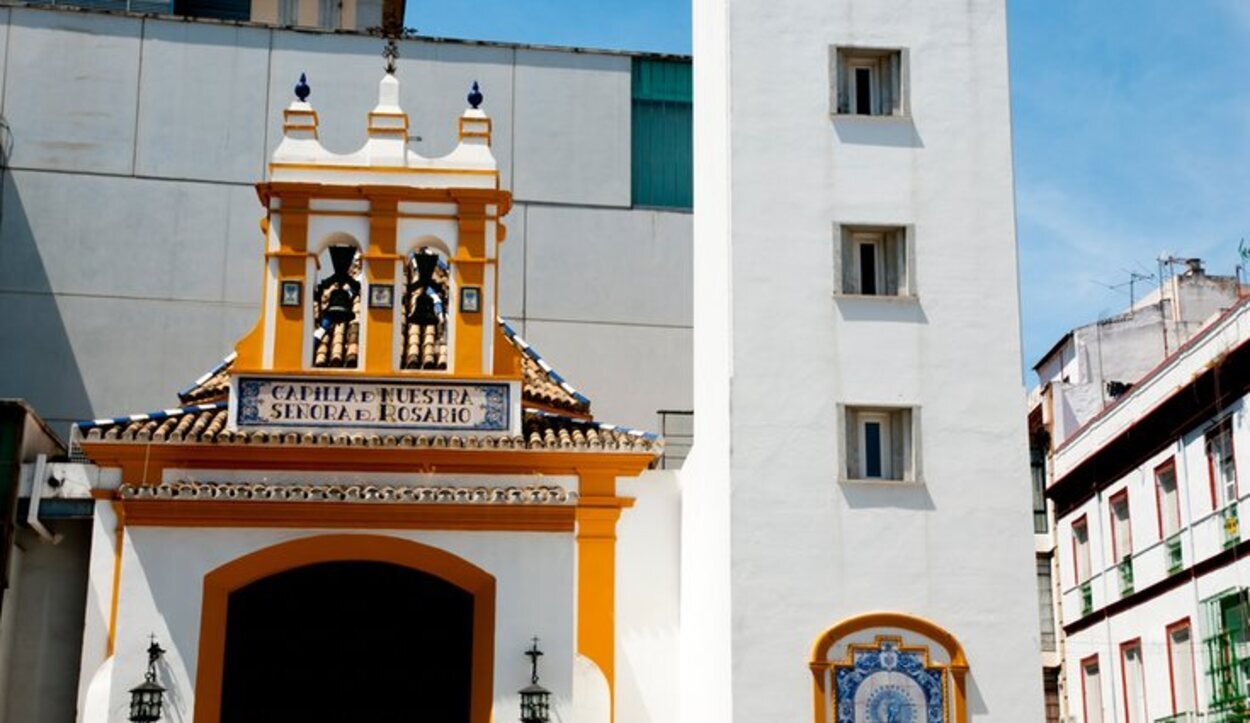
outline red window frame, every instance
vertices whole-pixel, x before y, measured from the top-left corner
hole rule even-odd
[[[1194,645],[1193,628],[1188,616],[1166,626],[1165,632],[1167,643],[1169,682],[1172,705],[1172,715],[1176,715],[1180,712],[1178,708],[1174,675],[1174,654],[1172,644],[1172,635],[1174,631],[1184,628],[1188,629],[1190,637],[1190,649],[1191,687],[1195,706],[1198,702],[1197,669],[1196,660],[1194,656]]]
[[[1099,678],[1101,682],[1101,665],[1099,659],[1099,655],[1096,653],[1080,660],[1079,664],[1080,670],[1079,672],[1081,684],[1082,702],[1082,709],[1085,721],[1089,721],[1090,718],[1088,706],[1088,693],[1086,687],[1087,674],[1086,673],[1088,667],[1091,662],[1099,667]]]
[[[1132,554],[1131,509],[1129,505],[1128,490],[1124,489],[1110,497],[1108,501],[1108,510],[1111,534],[1112,565],[1118,565],[1124,557]],[[1121,553],[1116,531],[1117,521],[1115,510],[1117,503],[1122,501],[1129,516],[1127,520],[1128,530],[1128,549]]]
[[[1210,427],[1203,434],[1204,450],[1207,461],[1210,491],[1213,511],[1220,510],[1216,492],[1216,483],[1214,469],[1214,462],[1210,442],[1210,435],[1222,429],[1227,429],[1230,448],[1230,455],[1232,459],[1234,490],[1234,501],[1239,495],[1239,482],[1236,467],[1236,455],[1235,450],[1232,446],[1234,440],[1231,422],[1230,418],[1226,417]]]
[[[1120,665],[1122,688],[1122,698],[1124,706],[1124,714],[1126,723],[1133,723],[1130,719],[1130,708],[1127,688],[1128,676],[1125,653],[1128,649],[1136,647],[1139,664],[1140,690],[1144,696],[1146,689],[1146,680],[1144,666],[1143,652],[1141,638],[1137,637],[1121,643],[1119,647],[1120,655]],[[1147,720],[1141,723],[1149,723],[1149,716],[1147,711]]]
[[[1177,524],[1178,532],[1181,525],[1180,513],[1179,480],[1177,476],[1175,457],[1173,457],[1155,467],[1154,472],[1156,499],[1157,518],[1159,537],[1161,541],[1165,539],[1164,533],[1161,484],[1161,472],[1171,468],[1177,497]]]
[[[1087,550],[1090,543],[1089,531],[1087,515],[1083,514],[1071,523],[1071,539],[1075,584],[1079,586],[1085,581],[1081,579],[1080,561],[1077,550],[1077,528],[1083,528],[1085,533]],[[1088,571],[1092,577],[1092,554],[1090,564],[1091,570]]]

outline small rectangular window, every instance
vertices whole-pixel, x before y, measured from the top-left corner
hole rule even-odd
[[[1221,509],[1237,500],[1237,484],[1231,425],[1230,419],[1225,419],[1206,433],[1206,448],[1213,506],[1216,509]]]
[[[1074,566],[1077,585],[1085,582],[1091,577],[1091,561],[1088,528],[1088,523],[1084,516],[1072,523]]]
[[[872,481],[912,481],[916,480],[913,441],[913,410],[908,408],[891,409],[851,407],[846,412],[845,426],[846,432],[846,474],[849,479]]]
[[[1116,564],[1132,554],[1131,526],[1127,490],[1112,497],[1109,504],[1111,517],[1112,547],[1112,559]]]
[[[1039,613],[1041,629],[1041,647],[1043,651],[1052,651],[1056,649],[1056,626],[1054,606],[1054,594],[1052,580],[1052,564],[1050,556],[1037,556],[1037,570]]]
[[[337,29],[340,25],[340,10],[341,12],[340,0],[320,0],[319,27],[330,29]]]
[[[1180,501],[1177,485],[1176,467],[1174,460],[1170,460],[1155,470],[1160,539],[1167,539],[1179,532],[1181,525]]]
[[[1082,661],[1081,666],[1081,678],[1085,719],[1085,723],[1103,723],[1103,712],[1100,670],[1097,655]]]
[[[294,26],[299,24],[298,17],[298,0],[278,0],[278,24],[282,26]]]
[[[835,292],[840,295],[881,296],[910,296],[914,294],[913,274],[909,265],[909,233],[907,228],[895,226],[874,226],[842,225],[836,232],[836,243],[838,250],[835,256]]]
[[[893,116],[904,115],[903,54],[901,50],[893,49],[838,47],[831,51],[833,105],[835,114],[866,116]]]
[[[1144,671],[1142,657],[1141,640],[1135,640],[1121,645],[1121,655],[1124,697],[1126,709],[1126,723],[1147,723]]]
[[[1172,699],[1172,715],[1197,711],[1196,674],[1191,629],[1188,619],[1168,627],[1168,650]]]

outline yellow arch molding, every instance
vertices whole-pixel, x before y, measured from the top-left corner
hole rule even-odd
[[[966,677],[969,668],[964,650],[956,638],[949,631],[926,619],[904,613],[892,612],[873,612],[846,618],[828,629],[818,637],[813,646],[809,666],[814,677],[813,698],[815,723],[830,723],[826,717],[828,696],[826,673],[834,665],[828,659],[830,649],[839,641],[864,630],[876,628],[892,628],[919,634],[941,645],[948,654],[950,662],[946,667],[953,681],[955,716],[953,723],[968,723],[967,710]]]
[[[386,562],[422,571],[440,578],[470,593],[474,601],[470,723],[490,723],[493,692],[496,585],[494,577],[471,563],[446,551],[416,542],[387,536],[362,534],[337,534],[306,537],[268,547],[236,559],[209,572],[204,579],[194,716],[195,723],[218,723],[220,719],[228,601],[231,592],[263,578],[288,570],[321,562],[352,561]]]

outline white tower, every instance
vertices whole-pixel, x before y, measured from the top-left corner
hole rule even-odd
[[[1043,719],[1019,336],[1005,1],[1001,0],[695,0],[695,449],[683,472],[683,720],[966,723],[970,720],[1027,723]]]

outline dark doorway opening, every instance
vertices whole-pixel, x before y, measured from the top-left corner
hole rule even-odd
[[[435,576],[398,565],[376,562],[328,562],[297,568],[268,577],[236,590],[229,595],[221,723],[303,723],[408,722],[469,723],[474,604],[472,594]]]

